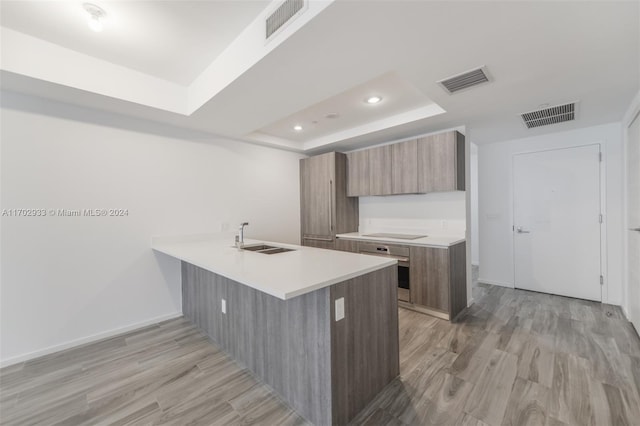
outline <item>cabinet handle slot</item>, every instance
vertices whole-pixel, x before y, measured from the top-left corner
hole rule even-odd
[[[317,237],[303,236],[303,239],[309,240],[320,241],[325,241],[332,242],[334,238],[330,237],[326,238],[327,237]]]
[[[329,206],[329,228],[331,233],[333,233],[333,223],[332,219],[333,203],[333,183],[331,179],[329,182],[329,196],[330,194],[329,201],[330,201]]]

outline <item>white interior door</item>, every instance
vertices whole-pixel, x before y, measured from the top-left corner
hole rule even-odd
[[[585,146],[514,155],[514,251],[515,287],[535,291],[598,301],[602,301],[600,277],[601,273],[600,216],[600,146],[595,144]]]
[[[640,116],[636,116],[628,130],[627,163],[627,222],[629,226],[628,235],[628,304],[630,320],[634,325],[637,331],[640,332]]]

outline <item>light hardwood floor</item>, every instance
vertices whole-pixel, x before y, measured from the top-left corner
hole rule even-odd
[[[454,324],[407,310],[400,309],[401,377],[390,384],[352,423],[370,425],[640,425],[640,340],[617,307],[578,300],[480,284],[474,288],[475,303],[458,323]],[[255,424],[272,425],[305,424],[303,420],[281,402],[277,396],[221,351],[185,319],[176,319],[107,340],[58,353],[0,370],[0,422],[7,425],[52,424]]]

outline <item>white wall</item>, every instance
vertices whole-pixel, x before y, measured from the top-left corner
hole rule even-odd
[[[622,300],[622,283],[623,225],[622,132],[620,122],[603,125],[492,144],[480,145],[478,149],[479,193],[479,260],[480,264],[479,279],[484,282],[512,287],[514,285],[512,224],[513,220],[512,199],[512,156],[517,153],[597,143],[601,144],[604,157],[606,188],[606,202],[605,221],[607,238],[606,245],[606,261],[605,284],[603,294],[603,302],[620,304]]]
[[[171,235],[220,231],[224,222],[234,227],[242,220],[248,220],[247,237],[294,243],[299,242],[299,195],[298,154],[230,141],[211,139],[174,128],[15,94],[3,93],[1,115],[1,209],[30,208],[47,209],[128,208],[128,217],[1,217],[1,280],[0,284],[1,362],[6,364],[179,314],[181,307],[179,262],[149,249],[152,235]]]
[[[432,234],[436,233],[442,235],[464,235],[465,229],[465,191],[438,193],[363,197],[359,197],[359,232],[378,232],[382,231],[393,232],[428,232]]]
[[[470,146],[470,221],[471,249],[471,262],[474,266],[479,264],[479,228],[478,205],[478,145],[471,143]]]

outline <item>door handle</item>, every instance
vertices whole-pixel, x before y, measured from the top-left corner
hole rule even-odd
[[[516,228],[517,233],[523,234],[526,233],[530,233],[530,231],[524,230],[522,226],[520,226]]]
[[[638,228],[629,228],[630,231],[633,231],[640,232],[640,227],[636,227]]]

